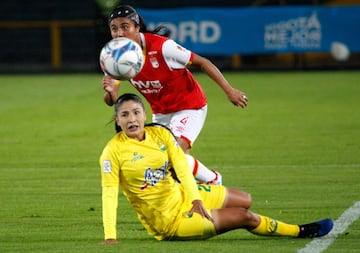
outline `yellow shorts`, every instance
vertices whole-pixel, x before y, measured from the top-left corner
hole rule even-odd
[[[198,188],[204,205],[206,209],[215,209],[222,208],[223,204],[225,200],[226,193],[226,189],[224,186],[220,185],[214,185],[198,184]]]
[[[174,236],[170,240],[194,240],[207,239],[215,235],[216,235],[215,227],[213,223],[207,219],[202,217],[199,213],[194,213],[191,217],[187,216],[183,216],[177,229]],[[210,215],[211,215],[210,209],[214,209],[221,208],[224,202],[226,194],[226,189],[224,186],[214,185],[205,185],[202,184],[198,185],[199,191],[203,201],[204,205]]]

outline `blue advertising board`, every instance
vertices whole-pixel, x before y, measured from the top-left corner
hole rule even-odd
[[[332,7],[322,7],[303,6],[299,7],[277,7],[245,8],[193,8],[171,9],[138,9],[139,13],[145,20],[147,25],[150,29],[161,24],[166,25],[172,33],[170,37],[186,48],[201,54],[219,55],[242,54],[253,54],[299,52],[329,52],[333,42],[340,42],[346,45],[351,52],[360,52],[360,29],[356,26],[360,25],[360,6]]]

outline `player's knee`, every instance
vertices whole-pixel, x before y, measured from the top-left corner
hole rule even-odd
[[[240,206],[246,209],[249,209],[251,207],[252,203],[252,198],[250,193],[243,191],[239,191],[240,198],[239,202],[240,200]]]
[[[225,203],[223,207],[239,207],[243,208],[248,209],[251,207],[252,203],[252,199],[250,194],[244,191],[239,190],[235,189],[231,189],[227,188],[227,198]]]
[[[180,137],[176,137],[176,139],[180,147],[181,147],[185,154],[188,154],[190,152],[191,146],[188,141],[187,141],[184,139]]]
[[[250,193],[244,192],[243,191],[242,202],[242,206],[247,209],[249,209],[251,207],[252,203],[252,198]]]
[[[248,209],[240,207],[241,208],[237,208],[237,213],[235,217],[233,218],[235,219],[234,223],[238,224],[238,227],[241,228],[249,228],[253,227],[253,225],[257,223],[256,217],[255,217],[253,213],[248,210]]]

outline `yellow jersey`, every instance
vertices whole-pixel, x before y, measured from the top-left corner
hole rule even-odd
[[[137,213],[139,219],[150,235],[154,236],[157,240],[170,239],[174,234],[182,216],[186,215],[192,206],[192,201],[201,198],[196,184],[183,151],[178,145],[172,133],[165,127],[154,125],[145,126],[145,139],[142,141],[138,141],[127,136],[124,132],[120,132],[109,141],[102,152],[100,160],[102,183],[103,219],[105,239],[116,238],[116,222],[119,184],[130,203]],[[180,183],[176,182],[171,174],[170,168],[173,168]]]

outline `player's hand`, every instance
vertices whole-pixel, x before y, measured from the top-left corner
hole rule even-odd
[[[248,103],[248,99],[244,92],[241,91],[234,88],[232,88],[227,94],[227,95],[229,99],[235,106],[239,106],[243,108],[245,108],[246,107]]]
[[[105,240],[100,242],[99,244],[115,244],[119,243],[118,240],[114,239],[107,239]]]
[[[102,81],[102,86],[105,91],[111,93],[115,90],[116,85],[120,84],[119,83],[119,81],[117,80],[112,79],[110,76],[105,75]]]
[[[105,92],[104,95],[104,100],[107,105],[112,106],[115,102],[118,96],[118,93],[120,81],[118,80],[113,79],[109,76],[105,75],[103,79],[102,80],[102,86]]]
[[[204,217],[212,222],[214,222],[214,220],[208,213],[203,205],[202,201],[200,200],[195,200],[192,202],[193,206],[192,208],[189,212],[188,215],[191,216],[194,212],[198,213],[203,217]]]

